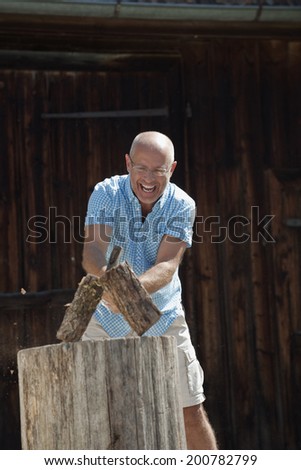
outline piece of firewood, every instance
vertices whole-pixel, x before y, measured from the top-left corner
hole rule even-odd
[[[101,299],[103,292],[103,287],[100,278],[89,274],[84,276],[78,286],[71,304],[67,308],[62,322],[56,336],[60,341],[69,342],[79,341],[82,335],[86,329],[97,306]]]
[[[126,261],[108,270],[101,279],[102,286],[109,292],[113,299],[115,304],[135,332],[140,336],[154,324],[161,317],[161,313],[152,300],[150,296]]]

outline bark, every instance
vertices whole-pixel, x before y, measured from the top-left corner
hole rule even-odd
[[[70,342],[79,341],[82,335],[86,329],[91,318],[96,308],[102,297],[103,289],[100,278],[88,274],[84,277],[82,279],[78,286],[71,304],[67,308],[63,320],[57,334],[58,339],[65,342]]]
[[[120,312],[122,313],[130,325],[139,336],[146,332],[155,322],[157,322],[161,315],[160,311],[153,302],[150,296],[142,285],[137,277],[130,267],[127,262],[124,262],[106,272],[101,281],[105,290],[108,290]]]

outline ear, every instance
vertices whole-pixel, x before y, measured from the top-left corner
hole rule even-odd
[[[172,175],[177,165],[177,161],[174,161],[170,169],[170,175]]]
[[[131,166],[131,162],[130,158],[128,154],[125,154],[125,160],[127,171],[130,172]]]

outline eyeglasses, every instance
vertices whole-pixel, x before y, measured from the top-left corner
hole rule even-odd
[[[132,167],[139,175],[143,175],[144,176],[150,173],[155,176],[160,177],[164,176],[169,172],[172,165],[171,164],[169,168],[158,168],[154,170],[151,170],[144,166],[140,165],[136,165],[134,161],[132,159],[130,155],[129,156]]]

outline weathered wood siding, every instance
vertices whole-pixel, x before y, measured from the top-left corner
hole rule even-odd
[[[300,428],[300,421],[296,422],[294,397],[297,392],[293,385],[294,369],[299,367],[295,361],[299,360],[291,339],[299,340],[301,322],[300,309],[300,227],[288,227],[285,222],[289,218],[301,221],[300,191],[301,187],[300,157],[301,139],[300,125],[301,107],[301,43],[292,41],[213,41],[204,46],[194,46],[191,51],[186,78],[193,77],[193,88],[187,89],[187,98],[192,104],[192,117],[187,127],[188,155],[190,174],[190,191],[198,202],[198,212],[206,221],[199,225],[203,242],[196,240],[190,257],[192,296],[191,287],[187,295],[192,298],[189,312],[193,312],[192,323],[201,358],[207,373],[207,388],[211,409],[223,430],[220,435],[224,437],[229,427],[233,430],[227,440],[230,447],[263,448],[287,448],[297,446],[296,429]],[[260,222],[267,215],[274,215],[264,231]]]
[[[87,200],[96,182],[108,175],[125,171],[123,157],[136,133],[153,127],[169,134],[175,142],[179,164],[174,179],[196,199],[198,210],[193,248],[187,252],[182,268],[185,305],[194,343],[205,372],[206,406],[217,433],[221,448],[236,449],[300,448],[301,442],[299,401],[301,369],[300,263],[301,179],[301,39],[190,39],[179,43],[176,56],[151,61],[149,57],[133,70],[125,58],[124,67],[114,71],[84,71],[16,70],[0,70],[1,130],[1,229],[0,290],[4,293],[19,292],[22,287],[29,292],[57,289],[74,289],[82,276],[81,263],[83,224]],[[54,309],[43,306],[25,309],[22,305],[31,294],[16,294],[14,313],[4,303],[0,313],[2,331],[1,354],[2,393],[16,422],[18,414],[16,376],[10,377],[10,370],[15,370],[15,356],[18,348],[53,342],[63,309],[62,302],[53,323]],[[123,118],[42,118],[43,113],[89,112],[137,109],[168,109],[167,115]],[[4,422],[7,430],[7,411],[0,412],[1,443],[18,446],[18,433],[10,428],[10,440],[5,436]],[[42,243],[29,243],[25,239],[40,227],[44,228],[41,236],[49,235]],[[23,331],[32,331],[26,342],[19,342],[13,333],[14,323]]]
[[[27,291],[38,291],[47,289],[68,288],[78,282],[82,273],[80,263],[84,235],[83,230],[87,201],[97,181],[112,174],[125,172],[124,154],[128,152],[132,138],[140,128],[160,127],[169,133],[173,116],[145,117],[81,118],[52,118],[53,114],[75,113],[105,111],[127,111],[168,107],[168,114],[177,114],[177,100],[174,106],[169,100],[177,82],[172,71],[145,72],[111,73],[23,71],[0,70],[1,91],[1,127],[2,131],[1,148],[2,169],[1,174],[1,227],[3,235],[1,242],[3,255],[0,261],[0,272],[7,274],[0,279],[0,290],[4,292],[19,291],[22,287]]]

